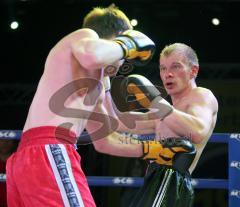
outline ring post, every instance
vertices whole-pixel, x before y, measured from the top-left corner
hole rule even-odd
[[[240,134],[230,134],[228,146],[229,158],[229,179],[228,177],[229,185],[229,207],[235,207],[240,206],[240,151]]]

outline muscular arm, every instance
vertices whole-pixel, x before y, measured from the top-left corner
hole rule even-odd
[[[218,106],[217,101],[213,94],[209,90],[203,89],[205,90],[200,89],[200,91],[198,91],[191,96],[191,102],[187,108],[188,109],[184,112],[174,108],[173,112],[163,120],[166,125],[177,134],[181,136],[186,136],[191,138],[194,143],[200,143],[204,138],[208,137],[212,131],[214,127],[215,123],[214,119],[218,110]]]
[[[185,152],[190,152],[195,157],[195,150],[194,146],[190,142],[186,140],[182,140],[178,142],[172,141],[169,144],[168,142],[163,145],[161,142],[151,141],[153,142],[143,141],[138,141],[138,140],[126,137],[123,135],[116,132],[112,132],[107,135],[100,137],[93,142],[95,149],[99,152],[111,155],[126,157],[140,157],[147,160],[152,160],[160,164],[173,165],[173,158],[176,152],[180,153]],[[98,129],[99,125],[95,122],[89,121],[87,125],[87,129],[91,137],[91,132]],[[101,104],[96,106],[95,111],[102,114],[107,114],[104,106]],[[102,120],[102,121],[107,129],[110,129],[111,122],[109,121],[108,116],[104,116],[106,120]],[[166,161],[163,157],[169,158]],[[183,168],[184,169],[188,169],[188,166]]]
[[[142,145],[139,141],[132,139],[127,138],[123,135],[116,132],[113,132],[113,133],[93,141],[94,148],[99,152],[111,155],[127,157],[139,157],[143,155],[143,149]],[[90,120],[89,120],[86,127],[87,130],[90,135],[90,137],[94,139],[91,135],[92,132],[98,130],[99,126],[100,127],[101,123],[94,122]],[[97,105],[95,109],[96,112],[103,114],[107,114],[107,112],[104,106],[102,105]],[[106,115],[106,119],[101,121],[105,123],[105,127],[109,128],[111,127],[111,123],[109,121]]]
[[[71,47],[72,51],[72,52],[75,57],[84,68],[87,69],[92,70],[99,69],[116,61],[121,59],[123,57],[123,53],[122,49],[119,44],[113,41],[102,39],[99,38],[96,32],[90,29],[81,29],[83,30],[79,30],[79,40],[75,41],[72,41]]]

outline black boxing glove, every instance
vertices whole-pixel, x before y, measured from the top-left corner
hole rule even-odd
[[[120,35],[115,38],[114,41],[120,45],[123,50],[123,54],[124,54],[123,58],[127,59],[135,65],[140,66],[146,65],[151,59],[155,51],[155,45],[153,41],[148,37],[144,34],[138,31],[134,30],[127,30]]]
[[[157,118],[158,117],[161,119],[163,119],[170,114],[173,110],[173,108],[170,103],[168,103],[165,99],[161,97],[161,93],[160,92],[148,79],[143,76],[135,74],[131,75],[129,75],[123,82],[122,86],[122,91],[126,91],[127,89],[127,96],[131,95],[129,96],[134,95],[136,99],[135,99],[139,104],[145,108],[152,108],[157,109],[159,110],[155,113]]]

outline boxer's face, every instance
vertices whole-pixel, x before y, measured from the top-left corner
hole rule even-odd
[[[161,57],[160,60],[160,76],[162,80],[164,86],[166,90],[169,95],[175,95],[182,92],[187,89],[190,85],[190,81],[193,77],[193,73],[192,68],[187,61],[185,56],[179,52],[174,52],[170,54],[171,55]]]

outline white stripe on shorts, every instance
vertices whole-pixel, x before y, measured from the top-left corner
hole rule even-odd
[[[71,164],[69,157],[66,150],[65,146],[61,144],[54,144],[52,145],[45,145],[45,148],[47,155],[49,161],[58,185],[63,201],[65,207],[84,207],[83,201],[77,185],[72,171]],[[66,176],[68,180],[68,184],[72,187],[74,192],[70,193],[72,194],[70,196],[68,192],[66,192],[66,188],[64,185],[64,181],[66,181],[66,179],[61,177],[60,172],[62,170],[64,170],[64,177],[66,174]],[[57,156],[60,156],[61,159],[57,166],[56,160]],[[72,195],[76,198],[73,203],[71,200]]]
[[[165,172],[163,180],[160,187],[159,188],[159,189],[153,204],[152,207],[159,207],[161,204],[163,199],[166,192],[166,189],[170,178],[173,172],[171,169],[167,169],[167,171]]]

